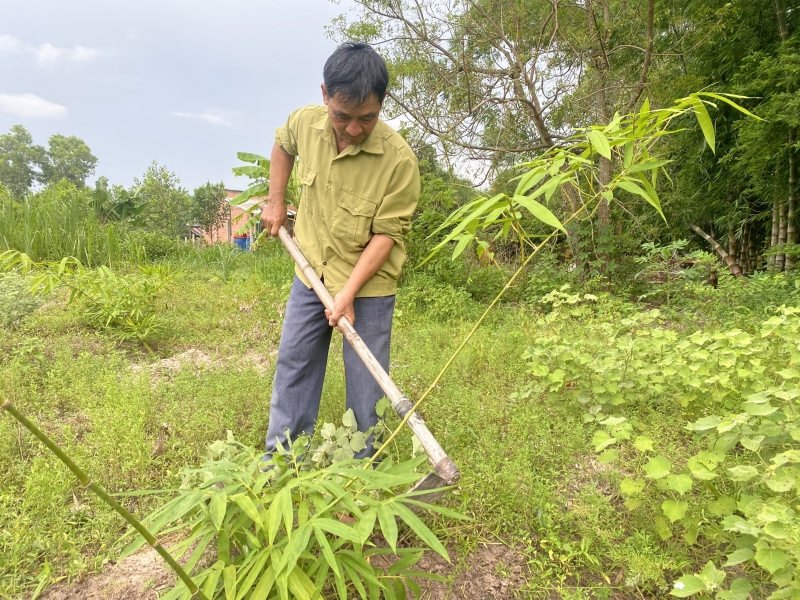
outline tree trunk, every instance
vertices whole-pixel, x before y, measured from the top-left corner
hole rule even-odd
[[[740,267],[722,247],[722,246],[701,229],[695,225],[689,223],[689,228],[705,239],[720,256],[728,266],[732,274],[737,278],[743,278],[744,276]]]
[[[750,258],[748,242],[749,238],[749,226],[746,222],[742,228],[742,234],[740,244],[739,243],[740,255],[739,263],[744,274],[748,275],[752,272],[750,262]]]
[[[792,245],[796,243],[796,228],[795,219],[797,195],[796,189],[797,179],[797,171],[796,160],[794,155],[795,133],[794,127],[789,129],[789,188],[787,212],[786,218],[787,224],[786,241],[787,245]],[[794,267],[795,259],[791,253],[785,256],[785,269],[788,271]]]
[[[772,218],[772,224],[769,248],[771,249],[778,245],[778,240],[780,210],[779,201],[776,196],[773,201]],[[769,269],[771,270],[775,269],[776,258],[775,255],[770,255],[767,260]]]
[[[735,235],[735,230],[733,222],[730,216],[728,227],[728,242],[729,248],[728,252],[730,256],[733,261],[741,266],[741,262],[737,256],[737,251]]]
[[[779,272],[783,272],[785,265],[785,254],[782,247],[786,244],[787,234],[786,203],[781,198],[778,203],[779,207],[779,217],[778,240],[778,245],[781,249],[776,256],[776,270]]]

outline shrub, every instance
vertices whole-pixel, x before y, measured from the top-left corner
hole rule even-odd
[[[130,259],[136,262],[159,261],[170,258],[179,253],[182,248],[182,243],[178,240],[159,232],[152,232],[141,230],[133,229],[126,232],[123,239],[123,245]]]
[[[43,298],[31,293],[30,286],[25,277],[15,272],[0,273],[0,327],[11,327],[17,324],[20,320],[40,307],[43,303]]]
[[[398,308],[402,311],[408,311],[412,313],[425,313],[434,320],[445,321],[452,321],[467,318],[473,311],[474,302],[468,291],[462,288],[456,288],[448,284],[442,283],[430,275],[419,274],[409,278],[405,284],[398,289]]]

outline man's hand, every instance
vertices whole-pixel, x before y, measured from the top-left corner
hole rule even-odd
[[[337,325],[339,320],[342,316],[346,317],[353,326],[355,322],[354,306],[353,305],[355,296],[346,289],[337,294],[334,299],[334,307],[333,311],[326,309],[325,314],[328,319],[330,325],[339,329]]]
[[[287,209],[283,201],[271,201],[261,203],[260,207],[262,211],[260,218],[263,230],[273,237],[277,236],[281,226],[285,225],[288,219]]]

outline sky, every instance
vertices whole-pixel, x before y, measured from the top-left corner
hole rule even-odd
[[[275,131],[293,109],[321,101],[322,66],[336,45],[325,33],[324,27],[349,8],[346,0],[335,4],[327,0],[141,0],[133,1],[105,0],[28,0],[3,3],[0,25],[0,134],[19,122],[30,131],[36,144],[46,146],[50,134],[74,135],[84,140],[98,159],[95,175],[88,179],[90,186],[99,175],[128,188],[154,160],[179,176],[182,186],[190,190],[207,182],[223,181],[230,189],[243,189],[248,181],[231,173],[239,150],[269,156]]]

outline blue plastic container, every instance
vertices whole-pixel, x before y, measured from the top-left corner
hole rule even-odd
[[[243,251],[249,251],[250,247],[250,236],[246,237],[234,237],[234,243],[237,248]]]

